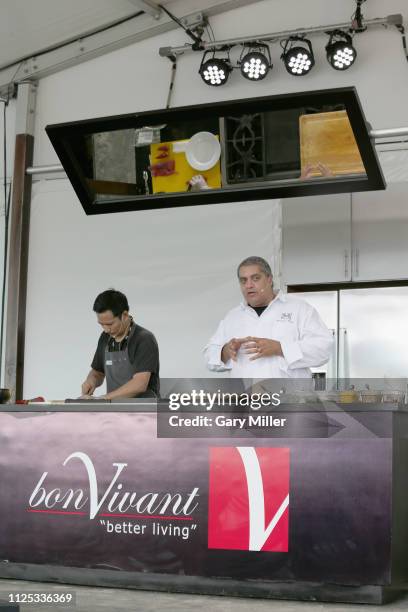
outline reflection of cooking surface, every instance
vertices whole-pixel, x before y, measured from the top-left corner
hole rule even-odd
[[[164,143],[152,144],[150,150],[151,165],[167,162],[174,162],[174,173],[163,176],[152,176],[153,193],[164,192],[183,192],[187,191],[188,183],[192,177],[199,172],[188,164],[184,151],[175,153],[173,150],[173,142],[162,142]],[[213,188],[217,188],[221,187],[221,180],[220,161],[218,160],[214,166],[208,170],[201,172],[209,187]],[[163,151],[163,147],[168,147],[168,156],[162,157]]]
[[[331,112],[302,115],[299,119],[301,163],[302,175],[309,166],[317,167],[319,163],[328,168],[331,174],[335,175],[354,174],[366,173],[346,111],[335,111]],[[321,176],[320,172],[316,170],[311,176]]]

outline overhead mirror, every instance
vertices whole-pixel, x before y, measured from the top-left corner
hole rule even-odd
[[[385,185],[363,113],[354,88],[323,91],[226,102],[113,117],[46,127],[47,131],[86,213],[117,212],[210,203],[240,201],[377,189],[383,189]]]

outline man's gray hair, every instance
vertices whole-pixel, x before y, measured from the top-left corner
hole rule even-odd
[[[239,279],[239,272],[241,267],[245,266],[254,265],[258,265],[262,272],[268,276],[272,277],[272,273],[271,268],[269,264],[266,260],[261,257],[257,256],[250,256],[243,260],[239,265],[237,269],[237,275]]]

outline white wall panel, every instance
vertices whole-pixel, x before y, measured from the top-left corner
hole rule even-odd
[[[379,158],[382,170],[387,183],[395,182],[408,181],[408,150],[401,150],[383,151],[379,152]]]

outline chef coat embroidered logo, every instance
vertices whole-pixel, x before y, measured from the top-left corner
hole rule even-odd
[[[225,549],[284,552],[288,551],[289,502],[289,448],[220,447],[210,448],[209,485],[208,545],[209,549]]]
[[[292,319],[293,312],[285,312],[281,314],[281,319],[279,320],[284,321],[293,322]]]

